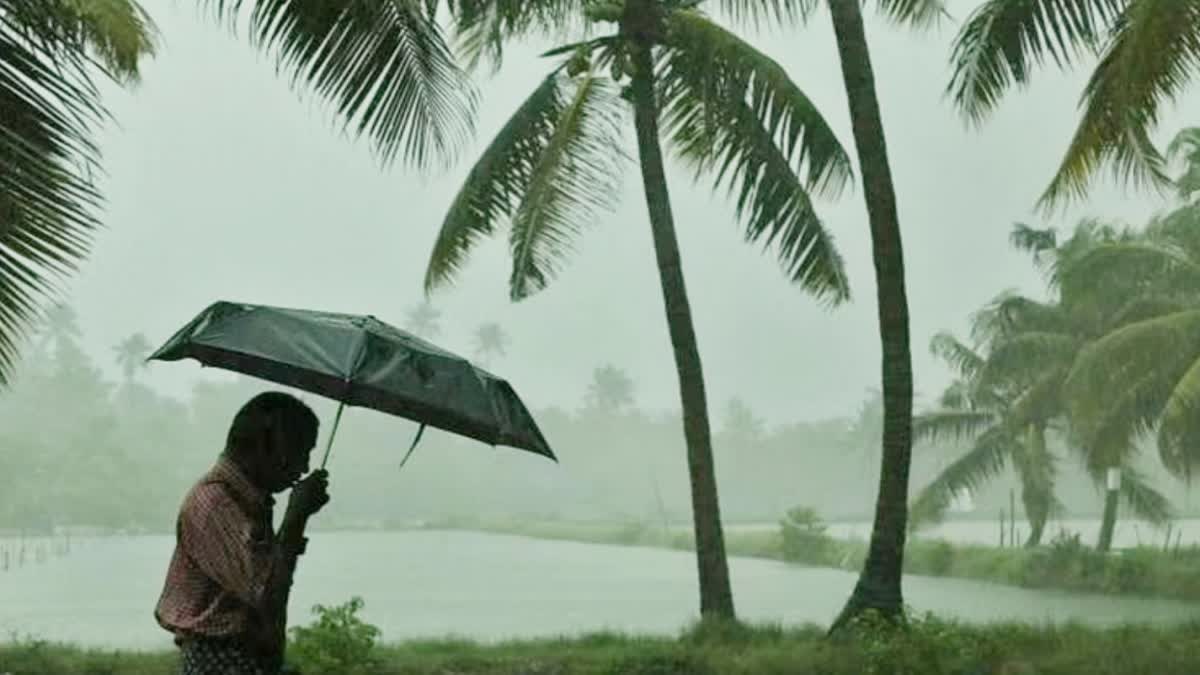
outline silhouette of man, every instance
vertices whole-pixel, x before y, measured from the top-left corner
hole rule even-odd
[[[286,633],[286,605],[298,556],[303,554],[307,540],[302,534],[308,520],[328,502],[327,474],[320,469],[299,480],[309,469],[309,457],[317,439],[318,420],[310,408],[291,395],[269,391],[253,398],[238,411],[229,429],[226,446],[216,463],[186,495],[177,518],[176,546],[154,616],[161,627],[173,633],[181,654],[181,675],[275,675],[281,671]],[[278,533],[273,530],[273,495],[291,487],[292,491]]]

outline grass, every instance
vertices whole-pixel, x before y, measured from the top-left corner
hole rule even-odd
[[[1063,535],[1036,549],[954,544],[946,541],[914,538],[909,540],[905,557],[905,572],[912,574],[970,579],[1036,589],[1052,589],[1174,599],[1200,603],[1200,550],[1195,547],[1169,551],[1147,545],[1109,554],[1100,554],[1073,537]],[[782,525],[778,530],[748,531],[729,530],[724,534],[729,555],[774,559],[805,565],[860,571],[867,549],[866,541],[837,539],[828,535],[815,513],[801,508],[790,513],[792,525]],[[574,523],[558,521],[538,522],[499,519],[444,521],[430,524],[429,528],[469,530],[577,542],[693,550],[692,533],[667,530],[637,521],[621,524]]]
[[[776,627],[700,626],[672,639],[600,634],[578,638],[514,642],[491,646],[451,639],[376,646],[356,661],[318,667],[298,662],[304,675],[619,675],[1050,675],[1129,675],[1135,673],[1162,675],[1194,675],[1200,668],[1200,625],[1163,628],[1132,626],[1113,629],[1094,629],[1073,625],[1050,626],[998,625],[971,628],[926,617],[911,621],[905,629],[894,629],[867,619],[842,640],[830,642],[817,627],[786,629]],[[0,672],[15,675],[175,675],[175,654],[83,650],[64,645],[26,642],[0,646]]]

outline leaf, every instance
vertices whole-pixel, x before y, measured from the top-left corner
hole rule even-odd
[[[248,20],[254,45],[275,57],[277,70],[290,74],[293,87],[314,92],[321,99],[333,103],[341,120],[358,135],[368,137],[385,165],[397,157],[424,170],[449,161],[473,133],[477,100],[468,77],[456,64],[439,26],[419,0],[200,0],[222,17],[234,22],[248,3],[251,7]]]
[[[718,5],[722,13],[730,17],[736,24],[749,26],[757,30],[762,28],[764,24],[776,24],[793,25],[805,23],[816,10],[819,5],[818,0],[720,0]]]
[[[527,192],[543,152],[554,136],[555,126],[565,107],[560,90],[561,77],[555,69],[514,112],[470,170],[444,219],[432,251],[424,282],[426,292],[432,292],[437,286],[449,283],[464,263],[468,252],[480,239],[492,235],[503,220],[511,218]]]
[[[914,525],[939,520],[956,495],[964,490],[976,491],[987,481],[1000,473],[1013,452],[1014,440],[997,427],[979,436],[969,451],[954,461],[921,490],[910,509],[910,521]]]
[[[518,40],[534,37],[558,37],[567,33],[587,32],[583,20],[585,3],[581,0],[453,0],[449,4],[454,20],[455,40],[470,70],[477,69],[485,60],[490,62],[493,70],[498,70],[503,60],[504,43],[509,40]]]
[[[1157,126],[1160,104],[1175,101],[1190,81],[1200,54],[1200,0],[1137,0],[1128,3],[1117,20],[1108,47],[1088,82],[1083,97],[1084,114],[1060,167],[1037,203],[1044,210],[1049,211],[1071,199],[1085,197],[1092,178],[1102,165],[1111,164],[1115,179],[1141,188],[1168,188],[1172,182],[1165,169],[1165,161],[1150,136]]]
[[[922,440],[935,443],[945,440],[957,440],[974,438],[996,425],[998,420],[995,414],[989,411],[961,410],[941,410],[914,416],[913,422],[913,440]]]
[[[952,18],[941,0],[877,0],[880,11],[892,22],[902,25],[907,25],[920,29],[925,29],[937,25],[941,20]]]
[[[574,96],[556,121],[554,131],[531,174],[513,221],[511,240],[513,268],[510,284],[512,300],[520,300],[545,287],[570,249],[570,241],[603,210],[611,209],[620,193],[621,163],[628,158],[621,150],[621,122],[624,116],[623,102],[613,86],[588,74],[576,82]]]
[[[959,375],[965,378],[973,378],[984,365],[984,359],[972,349],[958,340],[955,336],[946,332],[938,332],[930,339],[930,353],[950,366]]]
[[[114,18],[103,23],[74,4],[58,0],[0,0],[0,386],[8,383],[16,365],[20,345],[41,314],[41,305],[57,296],[58,285],[89,252],[94,231],[101,225],[95,214],[103,200],[89,177],[99,169],[99,153],[92,137],[98,125],[109,118],[91,75],[92,54],[116,54],[112,70],[130,77],[137,69],[132,57],[147,56],[151,39],[133,12],[124,16],[135,23],[120,26]],[[128,45],[148,47],[139,55],[123,49]],[[129,35],[141,35],[130,44]]]
[[[1124,466],[1122,470],[1120,494],[1131,511],[1139,518],[1156,525],[1163,525],[1169,521],[1173,515],[1169,500],[1150,484],[1146,476],[1129,466]]]
[[[743,105],[748,106],[770,138],[774,139],[785,158],[804,178],[804,187],[819,194],[838,195],[853,177],[849,156],[815,105],[798,87],[779,64],[736,36],[695,12],[675,11],[667,16],[667,33],[657,76],[660,88],[660,101],[667,127],[673,135],[683,128],[688,131],[686,157],[705,166],[717,161],[721,124],[740,117]]]
[[[812,204],[808,191],[837,191],[849,176],[849,159],[818,111],[776,63],[718,26],[690,11],[670,14],[668,35],[658,74],[661,102],[673,151],[694,168],[696,178],[709,173],[716,187],[724,186],[735,198],[736,213],[746,224],[745,240],[777,246],[779,260],[790,279],[818,297],[837,303],[849,298],[849,285],[841,257]],[[808,176],[803,182],[796,172]]]
[[[994,110],[1004,92],[1013,85],[1028,85],[1034,67],[1043,64],[1048,58],[1061,68],[1070,65],[1084,49],[1093,47],[1102,37],[1129,0],[988,0],[970,15],[954,40],[951,59],[953,72],[947,91],[960,111],[972,122],[979,123]]]

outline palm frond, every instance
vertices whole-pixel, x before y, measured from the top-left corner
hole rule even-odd
[[[36,36],[41,39],[39,46],[54,51],[71,50],[80,55],[87,54],[94,64],[113,80],[123,84],[133,84],[139,80],[141,62],[157,50],[158,29],[148,14],[135,0],[45,0],[39,3],[17,0],[5,8],[14,22],[23,25],[28,31],[27,37]]]
[[[910,520],[914,525],[935,522],[940,519],[957,494],[965,490],[975,492],[985,483],[1000,473],[1013,453],[1015,441],[998,427],[979,436],[969,451],[948,465],[944,470],[922,489],[910,508]]]
[[[1068,67],[1084,48],[1094,47],[1129,0],[988,0],[970,15],[955,39],[951,57],[953,72],[947,91],[963,114],[972,122],[979,123],[995,108],[1005,91],[1014,85],[1023,86],[1029,83],[1033,68],[1042,64],[1049,58],[1059,67]]]
[[[1172,394],[1200,356],[1196,346],[1200,344],[1200,310],[1189,310],[1124,326],[1091,343],[1081,351],[1064,384],[1073,425],[1081,444],[1095,450],[1104,461],[1098,466],[1110,466],[1115,463],[1114,456],[1124,454],[1138,436],[1151,432],[1158,423]],[[1187,466],[1174,461],[1169,442],[1160,446],[1166,467],[1176,473],[1186,472]],[[1177,400],[1183,408],[1191,404],[1183,397]]]
[[[451,0],[448,4],[453,18],[456,43],[469,68],[474,70],[487,60],[495,71],[502,64],[504,46],[507,41],[537,36],[560,36],[564,34],[586,32],[584,20],[586,3],[582,0]]]
[[[476,95],[467,75],[459,68],[437,22],[420,0],[203,0],[220,17],[235,21],[247,3],[253,8],[248,17],[252,41],[260,49],[274,56],[278,71],[289,73],[294,88],[315,92],[318,97],[335,105],[339,117],[356,135],[369,137],[382,162],[391,163],[397,156],[421,169],[448,163],[474,132]]]
[[[75,270],[79,261],[89,253],[93,233],[99,224],[95,214],[103,200],[89,177],[99,169],[99,154],[92,133],[108,117],[90,73],[94,53],[119,55],[110,71],[128,77],[137,72],[136,64],[126,60],[125,36],[136,32],[140,24],[118,27],[115,20],[107,24],[113,35],[100,34],[101,23],[69,4],[48,0],[0,0],[0,385],[6,384],[16,365],[20,344],[41,314],[41,306],[56,294],[57,283]],[[133,44],[150,45],[148,34]]]
[[[1088,291],[1110,291],[1114,283],[1129,286],[1131,282],[1157,281],[1161,287],[1180,290],[1200,291],[1200,265],[1195,257],[1168,242],[1160,242],[1144,239],[1140,241],[1095,244],[1085,252],[1063,263],[1058,271],[1059,284],[1065,295],[1086,295]]]
[[[952,18],[941,0],[877,0],[880,11],[890,20],[897,24],[912,26],[916,28],[928,28],[936,25],[942,20]]]
[[[816,10],[819,5],[819,0],[721,0],[718,4],[721,11],[739,25],[748,25],[756,29],[760,28],[764,24],[779,24],[792,25],[806,22]]]
[[[545,287],[570,249],[570,242],[601,210],[611,208],[619,195],[621,162],[628,157],[621,151],[621,122],[624,111],[623,101],[613,86],[587,74],[576,82],[574,95],[556,121],[554,130],[529,178],[529,182],[513,220],[511,239],[513,266],[510,284],[512,299],[519,300]]]
[[[1180,130],[1169,144],[1166,151],[1167,162],[1182,163],[1184,172],[1174,180],[1180,199],[1187,200],[1200,191],[1200,127],[1190,127]]]
[[[985,306],[971,315],[970,319],[972,339],[978,344],[988,347],[1013,335],[1023,332],[1043,332],[1052,333],[1069,331],[1072,327],[1071,320],[1059,305],[1038,301],[1010,292],[1000,294]]]
[[[999,340],[993,344],[985,363],[978,373],[982,381],[997,386],[1018,381],[1030,382],[1047,372],[1053,370],[1067,371],[1081,345],[1074,335],[1059,333],[1029,331],[1017,333]]]
[[[424,282],[426,293],[431,292],[438,286],[449,283],[464,264],[471,248],[481,239],[493,234],[498,226],[512,217],[527,192],[535,170],[555,133],[556,125],[566,106],[561,90],[562,76],[556,70],[547,77],[515,111],[470,170],[445,217],[431,253]]]
[[[984,365],[984,358],[970,347],[961,342],[953,334],[946,332],[938,332],[930,340],[930,353],[947,364],[960,376],[966,378],[973,378]]]
[[[768,136],[774,140],[788,163],[802,175],[806,189],[821,194],[838,195],[853,177],[850,157],[815,105],[792,80],[782,66],[743,40],[698,13],[691,11],[674,11],[667,16],[665,44],[657,77],[660,87],[660,98],[667,129],[675,131],[688,130],[681,147],[686,148],[686,156],[702,165],[727,164],[733,159],[717,153],[720,125],[742,116],[743,104],[751,110]]]
[[[1009,405],[1005,417],[1005,422],[1011,426],[1046,425],[1063,412],[1063,403],[1062,396],[1063,384],[1069,371],[1066,366],[1049,368],[1038,376],[1026,387],[1019,392]]]
[[[1050,209],[1072,198],[1084,198],[1097,169],[1110,162],[1114,176],[1123,183],[1162,189],[1173,185],[1166,171],[1166,163],[1150,136],[1158,124],[1160,104],[1175,100],[1189,82],[1200,54],[1200,0],[1138,0],[1128,3],[1115,23],[1112,37],[1105,52],[1085,88],[1083,116],[1059,169],[1038,201],[1042,209]]]
[[[935,443],[945,440],[958,440],[975,438],[996,424],[998,419],[995,414],[989,411],[963,410],[940,410],[913,416],[913,439]]]
[[[1158,445],[1164,465],[1178,475],[1190,476],[1194,467],[1200,464],[1200,446],[1196,443],[1200,438],[1200,352],[1197,358],[1174,384],[1163,407],[1159,422]]]
[[[696,170],[696,177],[709,173],[717,187],[724,185],[735,198],[736,212],[746,225],[745,240],[776,246],[780,262],[791,280],[815,295],[837,303],[849,298],[849,286],[841,256],[812,203],[808,190],[829,190],[849,177],[848,158],[822,117],[777,64],[728,32],[693,12],[676,12],[671,15],[669,34],[659,74],[664,112],[673,150]],[[796,171],[808,175],[803,184]]]
[[[1173,515],[1169,499],[1151,485],[1148,478],[1141,472],[1129,466],[1122,468],[1121,483],[1119,491],[1121,497],[1127,506],[1134,514],[1138,518],[1156,525],[1162,525],[1169,521]]]

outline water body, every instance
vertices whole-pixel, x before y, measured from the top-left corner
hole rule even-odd
[[[574,634],[603,630],[673,634],[697,617],[695,559],[687,552],[582,544],[460,532],[314,533],[299,569],[291,605],[292,623],[308,623],[312,604],[340,604],[355,595],[365,598],[364,618],[378,625],[388,641],[456,635],[483,641]],[[156,627],[151,614],[174,541],[168,536],[76,540],[70,554],[0,573],[0,640],[17,634],[105,647],[146,649],[170,647],[169,636]],[[907,601],[916,608],[971,621],[1020,620],[1033,622],[1079,620],[1095,624],[1186,621],[1200,615],[1200,607],[1171,601],[1027,590],[965,580],[908,577],[906,584]],[[751,621],[827,624],[841,607],[856,579],[852,572],[794,566],[774,561],[736,558],[730,562],[740,616]]]

